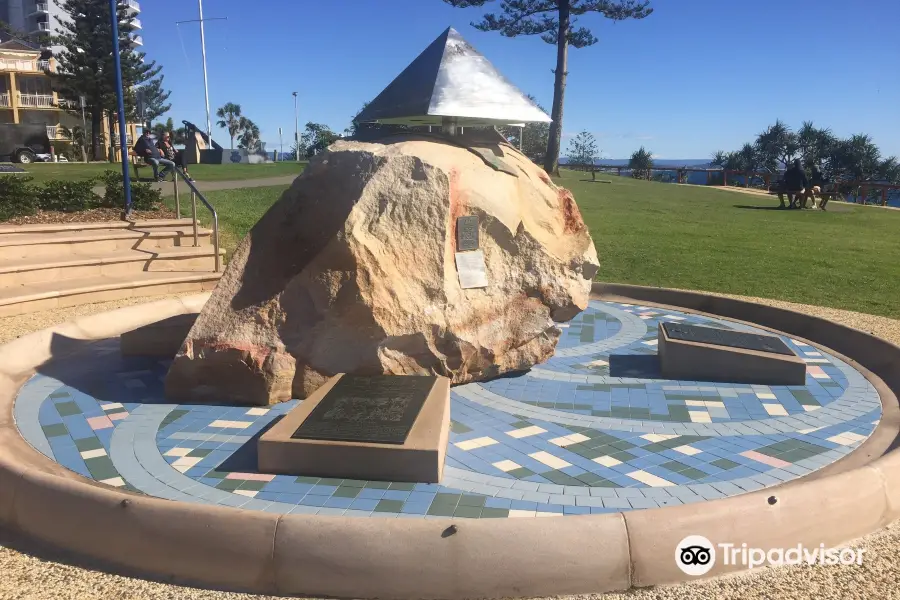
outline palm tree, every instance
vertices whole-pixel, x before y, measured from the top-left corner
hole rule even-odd
[[[216,116],[220,119],[217,123],[217,126],[227,129],[230,137],[230,149],[234,150],[234,140],[241,129],[241,106],[230,102],[216,110]]]
[[[635,151],[630,158],[628,168],[632,170],[632,177],[642,179],[648,179],[653,165],[652,153],[642,146],[639,150]]]

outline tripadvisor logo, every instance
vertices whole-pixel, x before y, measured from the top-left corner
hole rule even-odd
[[[865,549],[846,548],[826,548],[823,543],[816,547],[806,547],[801,544],[788,548],[771,548],[767,550],[751,547],[746,544],[722,543],[714,544],[707,538],[697,535],[690,535],[682,540],[675,548],[675,561],[680,570],[690,576],[702,576],[709,572],[717,562],[725,566],[738,565],[751,569],[765,565],[775,566],[804,564],[837,565],[861,565]]]

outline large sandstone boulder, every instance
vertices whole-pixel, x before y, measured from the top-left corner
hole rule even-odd
[[[381,143],[339,142],[315,160],[261,219],[236,250],[219,283],[174,360],[166,380],[166,395],[175,402],[208,401],[261,405],[306,396],[336,373],[373,374],[439,374],[461,384],[531,367],[551,357],[560,333],[552,321],[568,321],[587,306],[591,281],[599,266],[595,248],[570,192],[554,185],[544,172],[511,146],[497,142],[472,150],[439,139],[407,137]],[[457,217],[477,215],[488,280],[487,288],[462,289],[455,262]]]

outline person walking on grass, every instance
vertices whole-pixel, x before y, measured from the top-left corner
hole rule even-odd
[[[164,132],[161,138],[157,143],[157,147],[163,157],[171,161],[182,170],[186,179],[193,182],[193,179],[190,175],[186,164],[184,151],[176,150],[172,144],[169,132]]]
[[[800,160],[796,158],[790,168],[785,171],[784,178],[784,189],[787,195],[789,202],[789,208],[800,208],[805,204],[806,191],[809,187],[809,182],[803,168]]]
[[[151,165],[153,170],[155,179],[160,182],[165,180],[167,176],[175,167],[175,163],[167,158],[163,158],[159,150],[152,140],[150,129],[144,129],[142,136],[139,138],[133,149],[136,155],[142,158]],[[164,169],[160,173],[158,165],[163,165]]]

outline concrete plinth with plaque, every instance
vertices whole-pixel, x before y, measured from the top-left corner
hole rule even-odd
[[[669,379],[772,385],[806,385],[806,363],[800,358],[778,337],[741,332],[730,330],[667,322],[659,324],[658,339],[658,351],[662,376]]]
[[[341,374],[334,377],[262,435],[258,443],[258,468],[265,473],[371,480],[436,483],[441,479],[449,436],[450,411],[449,404],[449,378],[427,376],[357,376]]]

